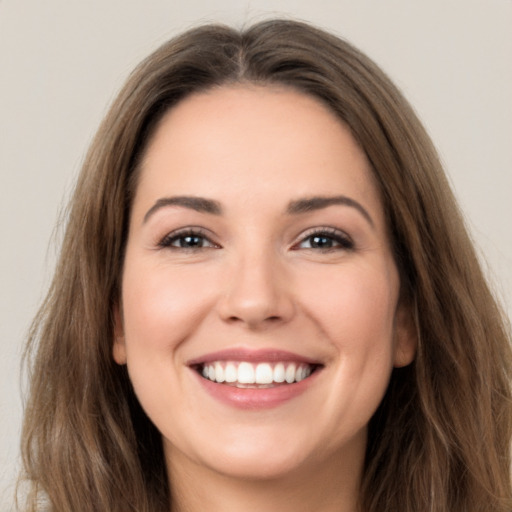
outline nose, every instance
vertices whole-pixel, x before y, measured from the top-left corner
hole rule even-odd
[[[290,279],[287,277],[282,265],[269,253],[260,252],[239,257],[236,262],[231,263],[230,268],[225,277],[225,287],[218,303],[219,314],[223,321],[243,325],[252,330],[262,329],[290,321],[295,312]]]

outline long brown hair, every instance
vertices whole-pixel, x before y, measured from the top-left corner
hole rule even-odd
[[[457,206],[430,139],[403,96],[376,65],[347,42],[300,22],[273,20],[238,31],[217,24],[193,29],[162,46],[136,68],[106,116],[88,153],[71,204],[61,255],[49,293],[32,327],[26,353],[31,379],[23,432],[24,481],[28,483],[27,510],[39,510],[37,501],[46,500],[52,511],[169,511],[171,502],[160,436],[135,399],[125,368],[117,366],[112,359],[113,307],[118,297],[130,207],[137,180],[138,163],[157,122],[166,111],[190,93],[230,83],[280,84],[320,98],[350,129],[372,165],[384,205],[395,258],[400,272],[403,294],[414,312],[418,338],[417,359],[408,367],[394,370],[386,396],[371,421],[361,494],[362,512],[424,512],[511,511],[510,444],[512,433],[510,337],[505,319],[487,286]]]

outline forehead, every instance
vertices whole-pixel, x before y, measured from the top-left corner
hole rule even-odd
[[[142,163],[139,190],[146,195],[179,194],[233,197],[255,198],[259,195],[277,197],[282,196],[283,200],[311,195],[351,194],[380,208],[380,199],[370,166],[364,153],[355,141],[347,127],[322,103],[313,97],[289,88],[271,86],[236,85],[217,88],[189,96],[164,115],[151,139]]]

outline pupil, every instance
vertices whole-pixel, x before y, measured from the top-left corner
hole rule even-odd
[[[330,238],[323,236],[314,236],[312,240],[312,245],[313,247],[322,248],[331,248],[332,246],[332,241]]]
[[[193,235],[187,235],[189,236],[184,236],[181,240],[181,244],[180,242],[181,247],[201,247],[202,245],[202,241],[201,237]]]

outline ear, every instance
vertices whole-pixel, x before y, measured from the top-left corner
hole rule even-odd
[[[416,353],[418,339],[416,325],[411,305],[409,304],[400,303],[397,308],[395,319],[395,336],[394,359],[394,367],[403,367],[408,365],[414,360]]]
[[[122,315],[120,305],[117,303],[114,307],[114,330],[113,332],[114,336],[112,354],[113,352],[113,358],[117,364],[122,365],[126,364],[127,361],[123,322]]]

